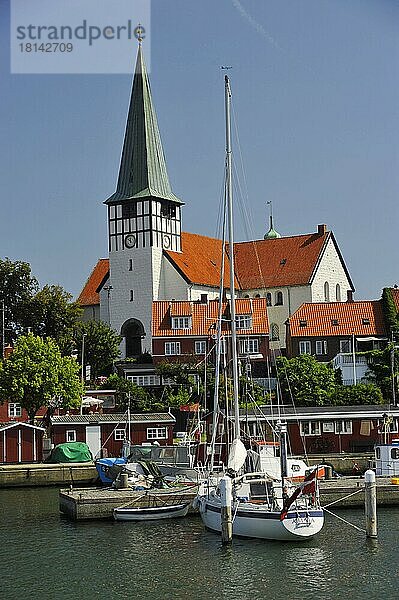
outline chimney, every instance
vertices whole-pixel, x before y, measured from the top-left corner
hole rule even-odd
[[[347,290],[347,302],[354,302],[353,297],[353,291],[351,290]]]
[[[319,224],[318,227],[318,235],[323,235],[325,234],[327,230],[327,226],[324,224]]]

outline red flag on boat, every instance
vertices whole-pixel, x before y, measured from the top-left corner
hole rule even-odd
[[[318,468],[316,467],[306,476],[304,480],[295,490],[292,495],[284,500],[283,508],[280,515],[280,520],[284,520],[287,515],[288,511],[290,507],[295,501],[299,497],[303,495],[314,494],[316,489],[316,483]]]

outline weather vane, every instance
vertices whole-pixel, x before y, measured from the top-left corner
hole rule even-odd
[[[145,37],[145,30],[143,26],[139,23],[137,27],[134,30],[134,34],[139,43],[141,44],[142,41]]]

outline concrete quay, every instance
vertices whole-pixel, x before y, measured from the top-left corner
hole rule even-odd
[[[98,476],[97,471],[93,462],[86,462],[84,463],[57,463],[53,464],[47,463],[17,464],[13,465],[5,464],[0,466],[0,488],[45,486],[92,485],[97,481]]]
[[[100,488],[64,489],[60,490],[59,497],[59,505],[60,511],[75,521],[83,520],[106,519],[113,518],[113,509],[119,507],[126,505],[138,507],[152,505],[163,505],[187,502],[191,504],[197,493],[197,486],[185,487],[178,490],[157,490],[153,489],[145,491],[133,491],[129,489]],[[194,512],[194,509],[190,508],[190,512]]]

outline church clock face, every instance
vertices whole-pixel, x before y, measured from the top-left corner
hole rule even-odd
[[[125,246],[128,248],[132,248],[136,246],[136,236],[132,234],[128,234],[130,235],[126,235],[125,240]]]
[[[165,234],[163,237],[163,247],[166,249],[170,248],[171,242],[171,240],[170,236]]]

